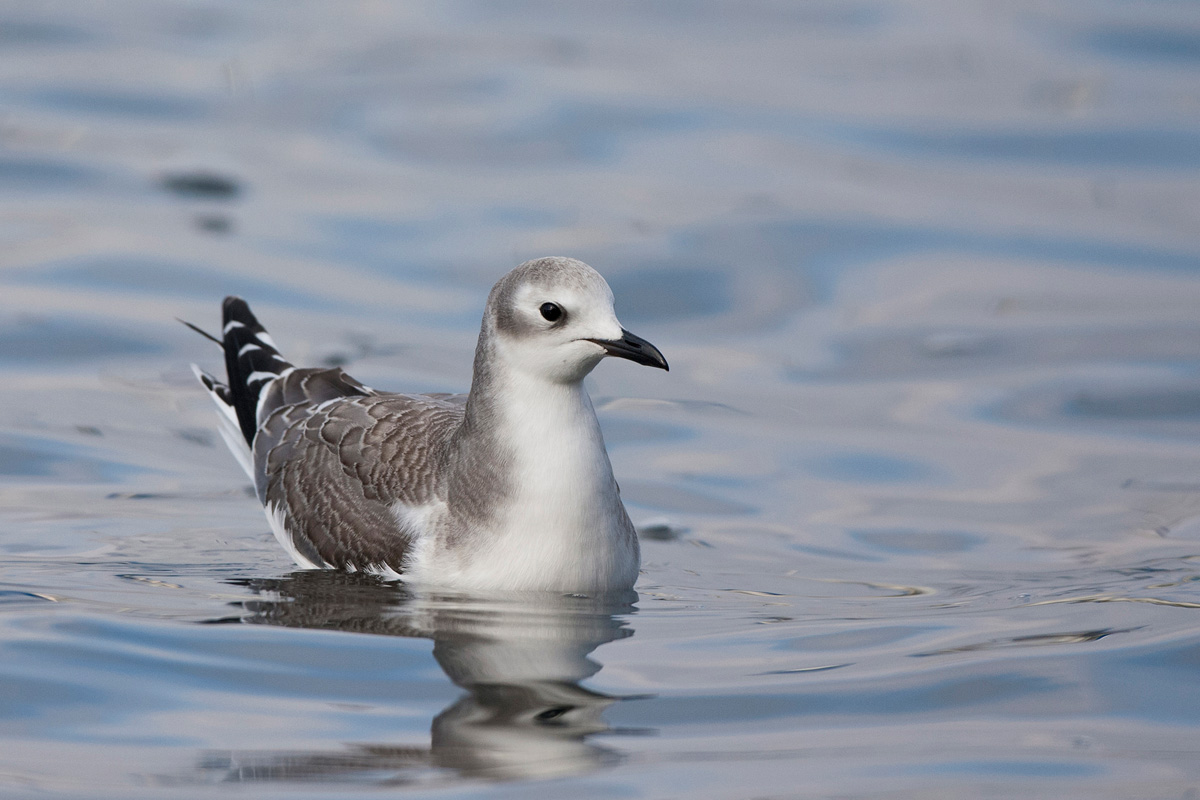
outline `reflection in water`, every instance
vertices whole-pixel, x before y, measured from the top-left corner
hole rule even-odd
[[[451,681],[468,692],[432,719],[430,748],[382,744],[350,744],[333,752],[259,751],[209,753],[200,764],[202,771],[236,782],[351,780],[397,785],[438,780],[429,771],[451,770],[455,776],[499,780],[558,777],[577,774],[618,762],[619,752],[586,741],[593,733],[612,732],[600,714],[619,698],[584,689],[579,682],[597,673],[601,666],[587,656],[601,644],[632,635],[621,615],[631,612],[634,593],[614,599],[548,595],[495,598],[421,595],[370,576],[322,571],[301,571],[281,579],[235,581],[253,590],[259,598],[237,603],[246,613],[212,622],[238,622],[433,639],[433,655]]]

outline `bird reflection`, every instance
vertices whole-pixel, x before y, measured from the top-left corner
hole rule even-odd
[[[238,782],[358,780],[391,785],[438,783],[438,775],[501,780],[560,777],[593,770],[620,760],[619,751],[587,741],[594,734],[613,731],[602,718],[603,710],[620,699],[578,685],[601,668],[588,655],[600,645],[633,634],[618,615],[630,612],[635,595],[604,599],[570,596],[487,598],[421,595],[367,575],[306,570],[283,578],[233,581],[252,590],[256,597],[235,604],[241,613],[211,622],[238,622],[433,639],[433,655],[449,679],[467,692],[433,719],[429,748],[356,743],[331,752],[257,751],[209,753],[199,766],[209,777]]]

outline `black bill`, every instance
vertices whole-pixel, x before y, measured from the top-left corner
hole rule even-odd
[[[645,365],[659,368],[669,371],[668,363],[660,351],[651,343],[622,328],[622,338],[615,340],[591,339],[587,340],[599,345],[605,349],[608,355],[624,358]]]

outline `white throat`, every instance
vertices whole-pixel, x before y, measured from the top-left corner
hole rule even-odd
[[[515,499],[511,513],[525,525],[532,525],[547,530],[585,529],[599,533],[607,526],[614,507],[620,506],[617,488],[593,406],[582,382],[562,383],[548,382],[518,373],[509,377],[498,410],[499,439],[514,456],[513,468]]]

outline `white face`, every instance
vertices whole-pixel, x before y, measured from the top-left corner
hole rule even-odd
[[[510,370],[543,381],[557,383],[579,382],[607,353],[606,348],[588,339],[607,341],[621,340],[624,332],[614,313],[612,291],[598,272],[582,262],[567,258],[543,258],[521,264],[498,281],[489,297],[486,319],[492,333],[491,343],[499,360]]]
[[[624,332],[615,315],[611,290],[599,275],[592,271],[593,280],[521,282],[508,294],[503,325],[499,331],[498,345],[505,362],[523,373],[536,376],[551,382],[569,383],[581,381],[606,354],[605,349],[589,339],[620,340]]]

